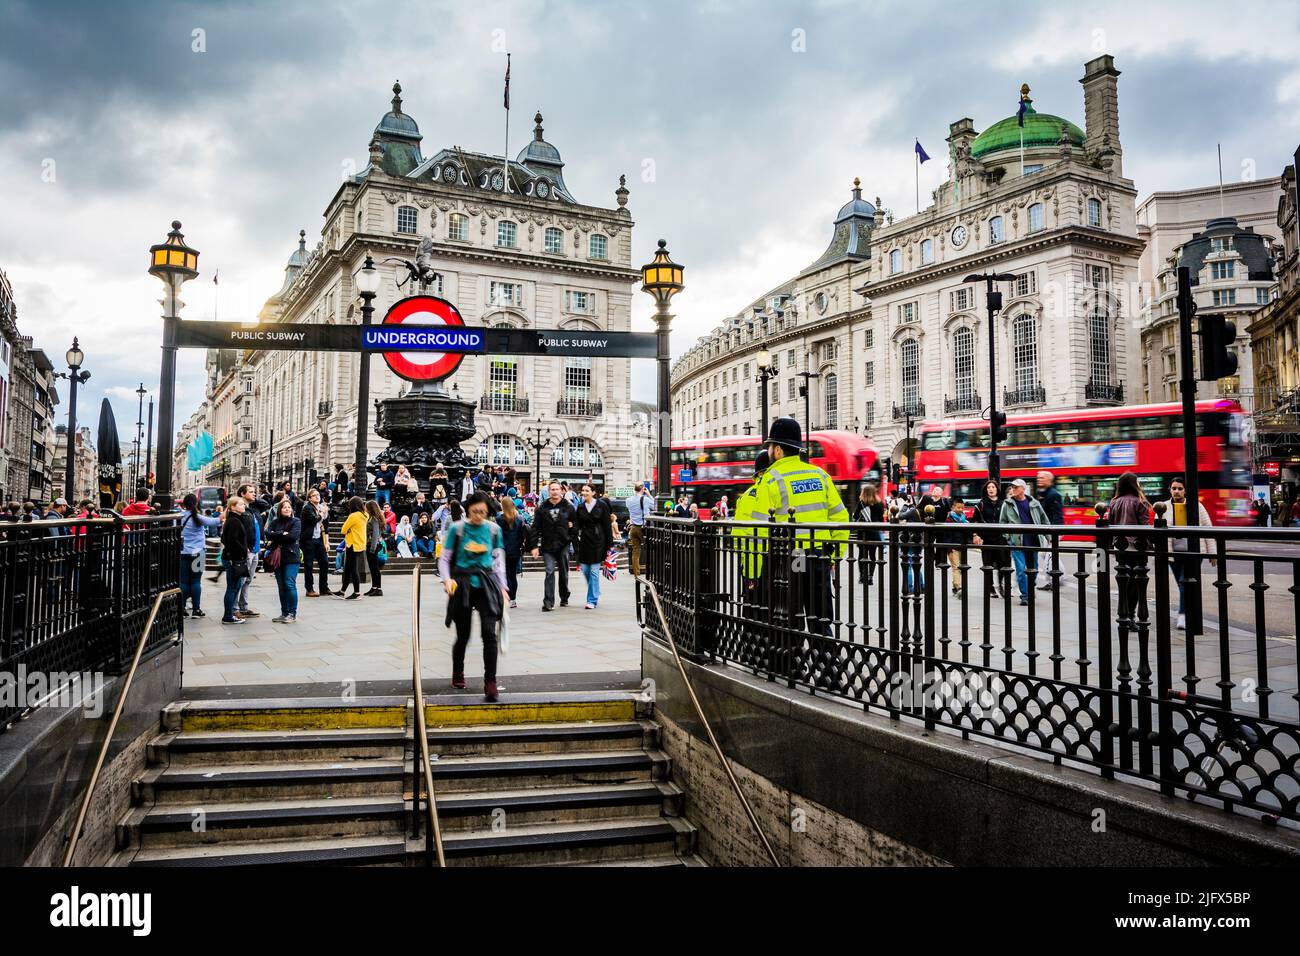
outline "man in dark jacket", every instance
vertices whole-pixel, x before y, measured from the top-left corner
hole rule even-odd
[[[560,482],[553,480],[548,484],[548,499],[539,504],[535,512],[533,524],[534,547],[532,553],[533,557],[545,556],[545,582],[543,611],[553,611],[555,598],[555,572],[559,573],[559,592],[561,606],[567,606],[570,594],[568,582],[569,561],[568,550],[574,526],[575,509],[564,497]]]
[[[250,483],[245,483],[239,487],[237,494],[244,499],[247,505],[241,516],[245,531],[245,538],[249,550],[248,563],[249,574],[243,581],[238,594],[237,605],[238,615],[242,617],[257,617],[260,613],[248,607],[248,591],[257,573],[257,561],[261,546],[263,517],[271,508],[271,502],[256,496],[256,487]]]
[[[1047,516],[1049,525],[1064,525],[1063,498],[1054,485],[1054,476],[1050,471],[1040,470],[1037,474],[1037,484],[1038,498]],[[1038,590],[1052,590],[1051,572],[1058,569],[1048,567],[1050,560],[1042,563],[1038,573]]]
[[[300,545],[303,556],[303,572],[305,577],[306,593],[308,597],[330,594],[327,583],[329,563],[328,520],[329,507],[324,503],[319,489],[310,489],[302,509]],[[313,564],[319,562],[319,588],[313,587]]]

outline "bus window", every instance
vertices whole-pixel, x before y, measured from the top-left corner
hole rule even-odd
[[[954,447],[955,435],[953,431],[935,431],[925,433],[922,437],[922,449],[928,451],[939,451],[948,450]]]
[[[809,442],[809,457],[818,459],[825,458],[826,455],[824,447],[820,442],[814,441]]]
[[[1064,423],[1057,426],[1055,430],[1055,442],[1062,444],[1072,444],[1079,443],[1085,440],[1079,425],[1074,423]]]

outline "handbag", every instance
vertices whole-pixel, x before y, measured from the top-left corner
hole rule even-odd
[[[250,576],[250,570],[247,558],[237,560],[228,562],[228,571],[229,575],[238,580]]]
[[[262,563],[263,569],[273,572],[277,571],[280,567],[282,562],[282,557],[281,548],[277,546],[273,546],[267,551]]]
[[[497,638],[499,653],[503,655],[507,653],[509,649],[509,614],[508,605],[503,604],[502,612],[499,622]]]

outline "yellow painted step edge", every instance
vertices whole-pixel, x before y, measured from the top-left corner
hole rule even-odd
[[[426,723],[431,727],[521,724],[526,723],[563,722],[590,720],[632,720],[636,717],[634,700],[615,700],[611,701],[585,701],[522,703],[487,703],[460,705],[426,705]]]
[[[382,707],[338,707],[316,708],[249,709],[186,711],[181,717],[184,731],[252,730],[261,731],[306,729],[383,728],[404,728],[408,711],[405,706],[386,706]]]

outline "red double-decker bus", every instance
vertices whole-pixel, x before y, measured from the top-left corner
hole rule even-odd
[[[674,502],[684,494],[699,507],[700,517],[708,519],[719,498],[726,495],[733,512],[737,499],[752,483],[755,459],[763,446],[759,436],[720,436],[673,443],[671,469]],[[811,462],[824,469],[833,479],[847,507],[854,511],[863,482],[879,482],[881,476],[875,446],[868,438],[848,431],[813,431],[809,436]]]
[[[1182,410],[1180,403],[1112,408],[1075,410],[1009,417],[1007,441],[998,446],[1003,484],[1021,477],[1033,488],[1038,470],[1050,471],[1063,498],[1066,524],[1095,524],[1094,504],[1111,500],[1119,475],[1132,470],[1150,500],[1167,498],[1170,480],[1185,473]],[[1251,467],[1242,434],[1243,410],[1235,401],[1211,400],[1196,403],[1198,478],[1202,501],[1215,525],[1249,525]],[[923,489],[938,482],[948,492],[971,504],[979,498],[987,475],[988,421],[976,419],[923,423],[916,460],[916,478]]]

